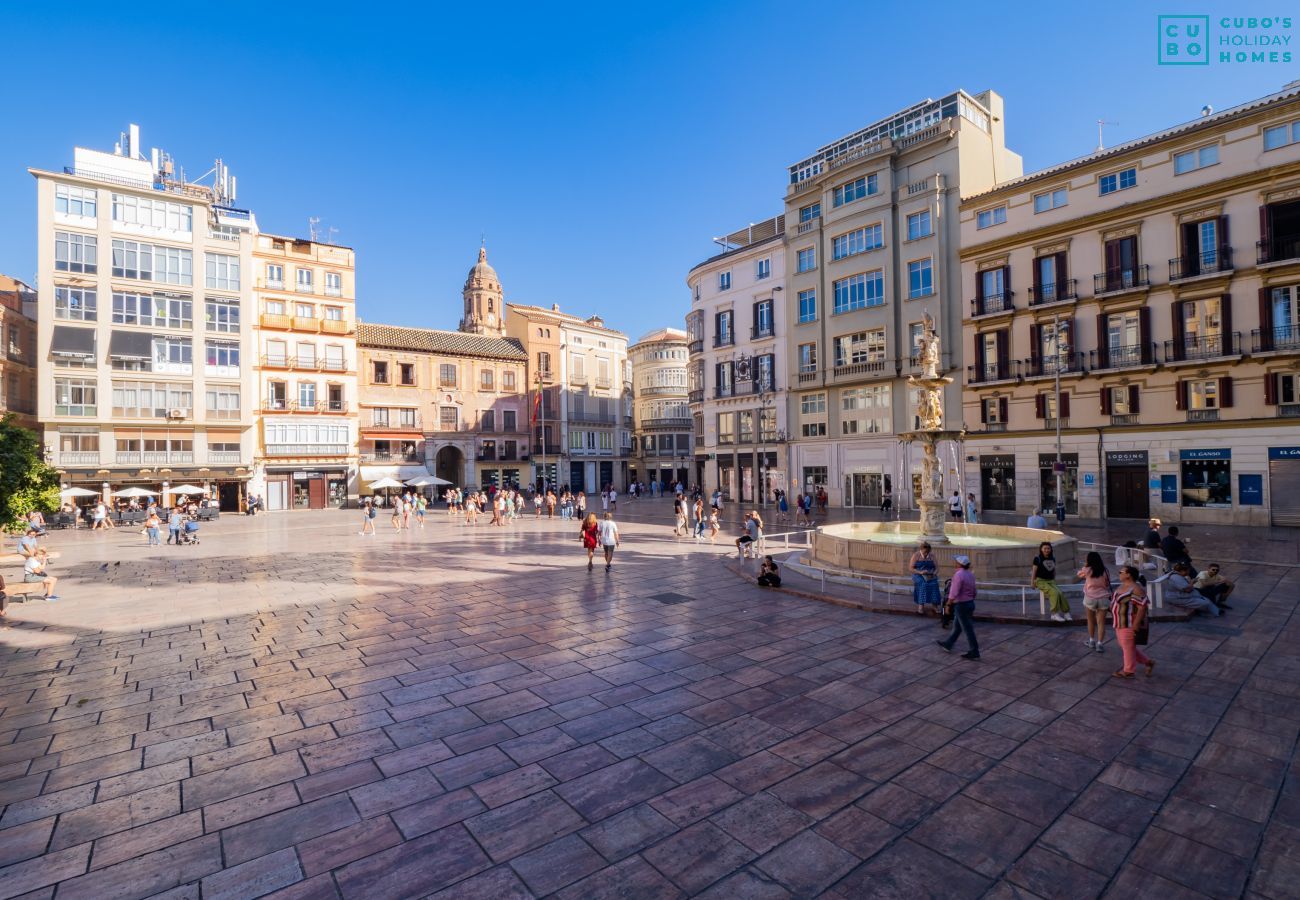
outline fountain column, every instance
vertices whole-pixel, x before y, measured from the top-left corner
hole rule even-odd
[[[917,413],[920,429],[900,435],[905,442],[921,441],[923,451],[922,467],[921,514],[921,526],[922,538],[933,544],[946,543],[945,526],[947,502],[944,496],[943,466],[938,454],[938,443],[942,440],[953,440],[961,433],[943,429],[943,391],[955,379],[939,374],[937,368],[940,360],[939,339],[934,329],[934,322],[927,311],[924,317],[922,334],[918,347],[918,353],[922,370],[920,375],[909,376],[909,384],[921,390]]]

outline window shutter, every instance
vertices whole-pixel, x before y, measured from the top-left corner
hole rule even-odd
[[[1129,406],[1131,414],[1137,414],[1140,410],[1139,402],[1140,392],[1138,385],[1134,384],[1130,384],[1128,388]]]
[[[1261,287],[1258,292],[1260,329],[1259,350],[1264,351],[1270,351],[1274,349],[1275,328],[1273,321],[1273,314],[1270,288]]]
[[[1076,339],[1076,321],[1074,317],[1066,319],[1061,319],[1060,323],[1065,326],[1065,348],[1069,358],[1073,358],[1076,351],[1077,342]]]
[[[1223,294],[1221,298],[1221,326],[1222,330],[1221,345],[1223,354],[1231,354],[1237,351],[1232,324],[1232,307],[1230,294]]]
[[[1067,253],[1063,251],[1056,254],[1055,271],[1055,275],[1057,287],[1057,294],[1058,300],[1066,289],[1066,285],[1069,275],[1067,260]]]
[[[1068,392],[1061,392],[1059,401],[1060,407],[1058,413],[1059,417],[1063,420],[1070,418],[1070,396]]]
[[[1266,405],[1277,405],[1277,373],[1266,373],[1264,377],[1264,392]]]
[[[1217,230],[1217,240],[1218,246],[1216,250],[1222,248],[1229,251],[1231,245],[1229,234],[1229,218],[1227,215],[1219,216]],[[1227,264],[1226,260],[1221,262],[1221,267]]]
[[[988,409],[985,400],[981,399],[980,401],[980,420],[982,424],[987,424],[988,420]]]
[[[1004,308],[1010,308],[1012,295],[1010,265],[1002,267],[1003,275]]]
[[[1233,380],[1231,376],[1224,376],[1219,379],[1219,404],[1220,408],[1229,408],[1233,406]]]
[[[1120,240],[1110,240],[1105,243],[1104,248],[1104,253],[1105,279],[1109,288],[1109,282],[1117,276],[1115,275],[1121,267],[1121,261]]]
[[[1038,393],[1035,397],[1035,416],[1039,419],[1046,419],[1046,395],[1042,393]]]
[[[997,363],[997,370],[999,378],[1005,378],[1009,377],[1009,332],[1005,328],[996,332]]]
[[[1180,379],[1176,384],[1176,394],[1175,398],[1176,406],[1176,410],[1186,410],[1187,406],[1187,383]]]
[[[977,303],[977,307],[982,313],[984,294],[984,285],[983,272],[976,272],[976,279],[975,294]]]
[[[999,418],[1002,423],[1008,423],[1008,418],[1009,400],[1005,397],[998,398],[999,410]]]
[[[1031,324],[1030,329],[1030,357],[1032,369],[1034,374],[1041,374],[1040,366],[1041,352],[1041,333],[1042,329],[1041,325],[1035,324]]]
[[[756,333],[760,322],[759,308],[760,304],[755,302],[752,306],[752,325]]]
[[[1032,280],[1034,291],[1034,299],[1036,303],[1041,303],[1044,299],[1042,295],[1043,284],[1040,258],[1035,258],[1032,265],[1033,269],[1032,276]]]
[[[1097,327],[1098,367],[1102,369],[1109,368],[1110,364],[1109,355],[1108,332],[1108,319],[1107,314],[1103,313],[1097,315]]]
[[[1101,415],[1108,416],[1112,414],[1112,403],[1111,388],[1103,386],[1100,393],[1100,401]]]
[[[1184,223],[1180,228],[1182,263],[1181,276],[1186,277],[1199,274],[1199,243],[1197,239],[1197,223]]]
[[[984,380],[984,376],[986,361],[985,348],[983,335],[977,333],[975,337],[975,382]]]
[[[1172,349],[1172,359],[1176,361],[1182,361],[1185,355],[1183,311],[1183,301],[1177,299],[1171,304]]]
[[[1260,225],[1259,229],[1261,242],[1264,246],[1265,260],[1271,259],[1271,236],[1269,208],[1267,205],[1260,205],[1259,210]]]
[[[1149,363],[1153,362],[1150,313],[1149,307],[1143,306],[1139,311],[1139,338],[1141,346],[1140,351],[1140,359],[1142,363]]]

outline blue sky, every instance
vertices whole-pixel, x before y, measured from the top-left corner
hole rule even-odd
[[[101,5],[33,4],[0,13],[5,42],[7,126],[0,159],[0,270],[31,281],[35,263],[35,185],[25,169],[70,164],[74,144],[108,150],[130,121],[141,125],[143,145],[166,148],[194,177],[221,155],[239,182],[239,203],[254,209],[264,230],[306,236],[310,215],[337,229],[336,241],[357,248],[360,315],[366,320],[455,329],[463,281],[483,234],[509,300],[603,316],[633,337],[665,324],[680,327],[688,304],[686,270],[717,250],[710,238],[781,212],[786,166],[838,136],[931,95],[993,87],[1005,96],[1008,142],[1031,171],[1093,150],[1098,117],[1119,123],[1105,130],[1108,145],[1196,117],[1206,102],[1219,109],[1272,92],[1300,74],[1296,63],[1177,68],[1156,66],[1157,13],[1243,14],[1227,3],[1192,9],[1137,2],[1065,6],[879,2],[870,4],[700,3],[556,5],[506,4],[377,4],[359,18],[355,6],[317,4],[115,5],[106,19]]]

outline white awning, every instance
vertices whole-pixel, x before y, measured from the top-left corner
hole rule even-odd
[[[364,465],[360,467],[361,482],[368,483],[387,477],[403,482],[429,475],[428,471],[424,466],[414,465]]]

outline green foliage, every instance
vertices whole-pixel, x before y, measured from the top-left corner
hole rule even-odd
[[[21,528],[23,518],[34,509],[53,513],[59,506],[59,481],[57,472],[44,462],[41,442],[35,433],[16,424],[13,415],[9,414],[0,419],[0,529],[14,531]]]

